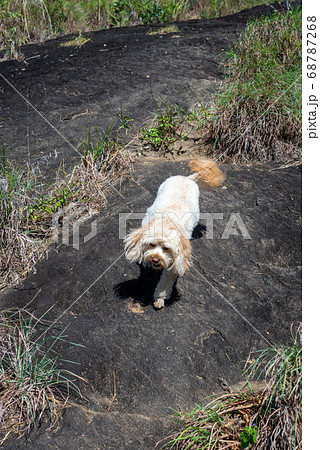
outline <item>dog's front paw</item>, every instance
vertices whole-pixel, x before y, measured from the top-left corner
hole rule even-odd
[[[154,308],[159,309],[163,308],[164,306],[164,298],[158,298],[157,300],[156,298],[153,304]]]

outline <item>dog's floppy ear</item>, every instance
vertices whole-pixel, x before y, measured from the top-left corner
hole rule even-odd
[[[143,258],[142,245],[142,241],[143,235],[149,226],[148,225],[144,225],[136,230],[135,230],[128,234],[124,240],[125,248],[125,255],[128,261],[133,262],[141,262]]]
[[[191,263],[191,245],[189,240],[181,233],[180,236],[180,244],[178,250],[178,254],[175,261],[175,267],[178,274],[178,275],[183,276],[185,272],[186,272],[190,269]]]

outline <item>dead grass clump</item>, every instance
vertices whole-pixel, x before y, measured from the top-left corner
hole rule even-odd
[[[253,392],[247,393],[238,392],[233,394],[226,394],[215,398],[204,406],[198,405],[189,413],[176,412],[179,416],[178,422],[183,424],[183,428],[182,432],[176,434],[172,440],[164,448],[185,449],[189,448],[196,449],[213,449],[217,448],[230,449],[240,449],[240,435],[244,429],[255,429],[250,423],[251,418],[260,406],[262,399],[262,393],[254,394]]]
[[[237,43],[229,53],[231,83],[224,87],[217,96],[215,102],[215,117],[210,126],[210,136],[214,143],[213,148],[222,160],[246,162],[252,160],[282,160],[288,158],[300,159],[301,133],[301,89],[302,85],[301,74],[301,9],[292,10],[286,13],[277,13],[272,16],[256,20],[249,24]],[[284,145],[275,145],[281,141]]]
[[[151,35],[157,35],[175,33],[180,32],[180,30],[177,25],[173,24],[171,25],[167,25],[164,27],[162,27],[154,29],[150,29],[150,31],[146,34]]]
[[[69,215],[69,224],[80,216],[91,215],[96,212],[107,203],[107,192],[111,189],[116,189],[113,184],[130,173],[132,166],[132,161],[129,155],[121,145],[111,139],[110,132],[94,137],[89,132],[87,141],[81,144],[83,155],[80,163],[76,165],[70,173],[60,170],[54,183],[46,186],[29,168],[25,171],[15,168],[8,162],[5,148],[0,162],[0,289],[16,283],[28,274],[45,253],[53,235],[56,239],[62,223],[56,221],[57,214],[62,220],[65,215]]]
[[[2,155],[0,158],[0,289],[10,284],[16,283],[20,276],[24,276],[42,255],[44,249],[39,247],[35,239],[31,238],[28,233],[31,225],[28,215],[28,208],[32,203],[32,192],[38,188],[35,174],[30,171],[27,173],[20,169],[16,169],[9,164],[6,157],[7,149],[3,149]]]
[[[176,412],[178,417],[176,421],[181,425],[182,429],[168,438],[169,442],[162,448],[179,449],[230,449],[237,450],[249,447],[253,450],[300,450],[302,446],[302,367],[301,324],[292,335],[292,342],[289,346],[273,347],[259,352],[259,356],[247,369],[249,392],[233,392],[214,398],[207,405],[197,405],[190,413]],[[265,382],[265,388],[256,392],[251,387],[250,382],[252,378],[259,379],[263,378]]]
[[[118,133],[115,141],[111,136],[111,126],[107,131],[101,134],[96,128],[96,135],[93,137],[89,130],[87,141],[82,141],[82,146],[83,154],[81,170],[86,171],[94,179],[96,174],[98,173],[110,184],[115,181],[122,178],[130,173],[132,166],[132,160],[128,152],[119,143]]]
[[[87,43],[88,42],[92,42],[92,40],[91,39],[86,37],[80,32],[78,35],[60,44],[60,47],[81,47]]]

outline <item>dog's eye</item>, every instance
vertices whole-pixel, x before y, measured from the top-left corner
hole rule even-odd
[[[169,248],[165,246],[163,246],[163,250],[165,251],[169,251]]]
[[[153,248],[156,246],[154,243],[149,243],[149,246]]]

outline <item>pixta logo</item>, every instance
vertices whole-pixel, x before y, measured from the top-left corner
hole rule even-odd
[[[53,236],[53,242],[59,243],[61,238],[61,243],[68,246],[71,245],[79,251],[80,245],[80,227],[85,222],[92,217],[92,213],[90,213],[86,207],[80,207],[72,202],[68,207],[61,208],[52,216]],[[94,220],[91,224],[91,231],[83,237],[83,244],[84,244],[97,235],[97,220]]]

